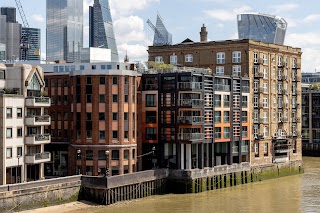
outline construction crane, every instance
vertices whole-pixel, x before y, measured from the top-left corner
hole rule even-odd
[[[18,9],[19,13],[23,23],[23,27],[25,28],[25,35],[22,35],[20,41],[20,47],[23,53],[25,60],[28,60],[28,53],[30,48],[31,50],[31,44],[34,44],[32,35],[31,34],[30,27],[29,29],[29,24],[26,17],[21,3],[20,0],[15,0],[16,5]]]

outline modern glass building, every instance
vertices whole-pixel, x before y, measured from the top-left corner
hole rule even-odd
[[[119,61],[118,53],[117,48],[116,41],[113,28],[113,24],[108,0],[94,0],[93,7],[89,6],[89,47],[96,47],[107,48],[111,49],[111,60],[115,62]]]
[[[16,19],[16,8],[12,7],[1,7],[1,15],[6,15],[6,21],[11,23],[15,23],[17,22]]]
[[[47,60],[64,60],[68,62],[80,62],[80,53],[83,46],[83,1],[77,0],[46,0],[47,24],[47,30],[46,41],[47,43],[46,48]]]
[[[156,26],[153,25],[149,19],[147,22],[154,31],[155,31],[153,43],[153,46],[172,45],[172,34],[168,32],[159,14],[157,14]]]
[[[250,13],[246,14],[240,14],[237,16],[238,30],[239,39],[250,39],[263,42],[283,45],[286,33],[287,23],[284,19],[279,17],[270,15],[257,13]]]
[[[21,55],[20,59],[23,60],[40,60],[40,52],[41,38],[40,29],[36,28],[22,28],[22,38],[25,38],[29,45],[29,49],[27,53],[27,57],[24,52],[25,51],[21,51]],[[28,33],[29,35],[29,36],[27,35]]]

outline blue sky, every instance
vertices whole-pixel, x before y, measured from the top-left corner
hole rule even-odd
[[[220,40],[237,38],[236,14],[243,12],[258,12],[281,16],[287,20],[288,26],[285,43],[287,45],[297,47],[301,47],[303,52],[303,71],[308,72],[320,71],[320,0],[270,0],[266,1],[250,0],[110,0],[110,4],[112,12],[116,37],[120,59],[124,57],[125,52],[127,49],[130,61],[147,61],[147,46],[152,44],[153,35],[152,31],[146,22],[148,17],[154,24],[157,12],[160,13],[168,30],[173,34],[173,42],[178,43],[188,38],[198,42],[200,28],[203,23],[207,26],[209,40]],[[42,51],[44,57],[45,55],[45,19],[46,15],[45,10],[45,0],[21,0],[30,26],[41,28],[42,32]],[[85,42],[84,47],[88,45],[88,5],[92,4],[94,0],[83,0],[84,4],[84,33]],[[0,0],[0,6],[15,6],[15,0]]]

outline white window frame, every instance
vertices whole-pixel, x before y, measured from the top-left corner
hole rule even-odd
[[[186,54],[185,57],[185,62],[193,62],[193,54]]]
[[[177,55],[170,55],[170,64],[177,64]]]
[[[268,54],[263,54],[263,65],[267,65],[268,63]]]
[[[6,127],[6,138],[13,138],[13,128],[12,127],[8,127],[7,129]]]
[[[258,81],[254,81],[254,92],[258,92],[259,82]]]
[[[268,137],[269,133],[268,128],[267,126],[263,126],[263,135],[264,137]]]
[[[241,63],[241,51],[234,51],[232,54],[232,62],[235,63]]]
[[[258,107],[258,96],[254,96],[253,101],[254,99],[254,107]]]
[[[283,57],[282,56],[278,56],[278,66],[282,66],[283,62]]]
[[[219,75],[224,75],[224,66],[217,66],[216,69],[216,74]]]
[[[219,52],[216,54],[216,58],[217,64],[225,64],[225,52]]]
[[[163,57],[161,56],[156,56],[155,58],[155,62],[161,63],[162,61],[163,63]]]
[[[13,157],[12,154],[12,147],[8,147],[7,149],[6,147],[6,158],[12,158]],[[9,151],[9,152],[8,153],[8,151]]]
[[[264,153],[268,153],[268,143],[264,143]]]
[[[268,108],[268,98],[267,97],[263,97],[263,108]]]
[[[268,84],[269,83],[265,82],[263,84],[263,91],[264,93],[268,93]]]
[[[258,122],[259,117],[259,113],[256,109],[254,112],[254,122]]]
[[[258,59],[259,55],[257,52],[254,52],[254,63],[258,63]]]
[[[241,65],[235,65],[233,66],[232,67],[232,74],[236,76],[240,76],[241,74]]]
[[[263,68],[263,77],[264,79],[268,79],[268,68]]]
[[[259,154],[259,143],[254,143],[254,152],[257,154]]]

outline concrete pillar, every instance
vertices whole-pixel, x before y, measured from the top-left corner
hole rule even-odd
[[[44,175],[44,163],[41,163],[39,166],[39,179],[41,180],[45,178]]]
[[[192,161],[191,156],[192,158],[191,153],[191,144],[186,144],[186,169],[191,169],[191,165]]]
[[[181,158],[180,160],[181,164],[180,165],[181,169],[185,169],[184,153],[184,144],[181,144],[181,150],[180,154]]]
[[[25,169],[26,165],[24,164],[22,164],[21,167],[21,172],[20,170],[21,174],[20,172],[21,176],[21,181],[20,179],[21,183],[26,182],[26,178]]]

